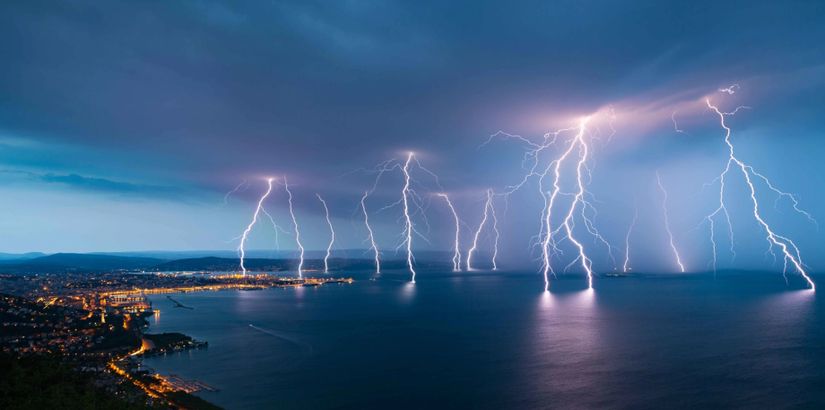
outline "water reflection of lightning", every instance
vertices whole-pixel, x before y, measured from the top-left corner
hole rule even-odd
[[[451,212],[454,220],[455,227],[454,250],[454,254],[452,259],[453,265],[453,272],[460,271],[461,260],[460,245],[460,220],[454,207],[447,194],[439,193],[438,196],[442,197],[445,201]]]
[[[264,202],[271,192],[272,190],[272,186],[273,178],[268,178],[267,181],[268,187],[264,194],[260,197],[253,215],[252,219],[242,234],[240,243],[238,248],[240,263],[240,267],[243,275],[246,275],[247,271],[244,263],[245,261],[245,244],[249,234],[254,226],[256,224]]]
[[[293,223],[293,227],[295,232],[295,236],[296,244],[299,249],[299,264],[297,270],[299,278],[303,278],[303,274],[304,256],[305,251],[300,239],[300,232],[298,223],[294,212],[293,203],[293,197],[291,192],[289,188],[288,182],[286,176],[284,176],[284,186],[285,190],[288,195],[288,206],[290,215]]]
[[[734,115],[740,110],[747,107],[737,107],[733,112],[723,112],[707,98],[706,106],[718,116],[720,125],[724,132],[724,140],[728,150],[728,159],[725,167],[717,179],[720,183],[719,198],[719,206],[705,218],[710,223],[711,236],[710,236],[713,249],[713,261],[714,271],[716,267],[717,245],[713,235],[714,229],[714,219],[721,214],[727,222],[732,243],[732,228],[725,200],[726,178],[733,167],[739,168],[749,191],[752,207],[753,217],[765,232],[770,251],[777,247],[782,252],[784,264],[783,269],[783,274],[787,272],[789,262],[803,278],[811,289],[815,291],[815,285],[805,268],[801,258],[800,252],[795,243],[787,237],[777,234],[761,216],[754,179],[763,181],[769,190],[782,197],[788,197],[792,199],[795,211],[804,215],[810,219],[810,215],[800,210],[794,196],[778,189],[762,174],[758,172],[751,166],[739,159],[735,154],[734,146],[731,140],[731,129],[726,122],[726,118]],[[718,90],[727,94],[734,94],[738,86],[733,86]]]
[[[320,195],[321,194],[316,194],[319,200],[322,204],[325,212],[325,216],[330,232],[330,241],[327,246],[326,253],[324,259],[324,273],[329,273],[329,263],[328,263],[335,240],[335,233],[334,228],[331,221],[330,216],[329,210],[325,201]]]
[[[630,238],[638,218],[638,206],[634,210],[634,215],[625,237],[625,255],[623,267],[623,272],[628,273],[630,270]]]
[[[380,276],[381,270],[380,257],[380,253],[378,248],[374,237],[374,233],[369,222],[369,216],[367,211],[365,203],[370,191],[365,191],[361,199],[360,203],[361,207],[364,217],[364,221],[368,234],[368,239],[370,243],[371,250],[374,252],[375,268],[376,269],[375,273]]]
[[[665,229],[668,235],[669,240],[669,244],[673,253],[676,263],[682,273],[684,273],[685,269],[674,241],[674,237],[669,222],[669,215],[667,206],[668,194],[661,180],[658,170],[656,173],[657,184],[658,188],[662,194],[662,207]]]

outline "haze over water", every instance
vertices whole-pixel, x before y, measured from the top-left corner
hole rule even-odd
[[[162,313],[149,332],[179,331],[210,343],[208,349],[145,359],[145,364],[161,372],[200,380],[221,390],[197,394],[228,409],[259,408],[474,408],[615,407],[640,408],[729,406],[771,408],[825,406],[825,372],[824,304],[792,276],[789,287],[778,274],[741,272],[713,275],[644,275],[622,278],[596,278],[595,291],[585,291],[586,281],[580,276],[565,276],[553,282],[551,294],[543,294],[541,279],[532,272],[495,273],[487,272],[440,273],[424,271],[412,287],[405,272],[390,272],[377,281],[367,281],[368,275],[357,275],[355,284],[308,288],[196,293],[172,296],[195,310],[177,309],[162,295],[151,297]]]

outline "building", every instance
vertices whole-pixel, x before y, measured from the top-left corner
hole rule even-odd
[[[114,309],[129,313],[152,313],[152,307],[151,303],[142,292],[136,292],[134,293],[120,293],[108,295],[102,302],[106,307],[108,309]]]

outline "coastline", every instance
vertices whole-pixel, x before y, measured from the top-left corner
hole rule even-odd
[[[150,317],[158,318],[160,309],[153,308],[151,313],[142,315],[135,324],[141,339],[141,347],[123,359],[133,363],[133,370],[142,371],[151,376],[153,382],[159,386],[158,392],[174,403],[179,403],[181,397],[188,398],[189,408],[202,408],[215,409],[220,407],[198,395],[197,392],[220,392],[219,388],[200,380],[183,377],[175,371],[158,372],[145,364],[145,359],[199,349],[208,349],[209,340],[199,340],[176,329],[165,329],[159,333],[151,333],[153,324]],[[351,278],[307,278],[300,280],[289,280],[270,285],[212,286],[161,288],[140,290],[146,295],[154,295],[157,299],[151,302],[156,303],[162,300],[172,305],[171,309],[191,311],[197,308],[189,305],[177,297],[189,293],[206,294],[228,290],[243,292],[280,288],[316,287],[331,283],[342,284],[350,284],[355,281]],[[172,392],[177,392],[174,397],[167,397]],[[203,402],[193,406],[191,402]]]
[[[135,328],[140,338],[141,344],[138,350],[129,353],[125,356],[110,361],[107,367],[112,371],[141,390],[152,399],[164,401],[172,407],[197,410],[216,410],[222,408],[194,394],[201,389],[214,389],[205,383],[187,380],[175,375],[163,375],[144,365],[143,360],[149,357],[169,353],[170,346],[175,351],[182,351],[194,348],[206,348],[207,342],[196,341],[189,336],[181,333],[165,333],[153,334],[145,332],[151,327],[147,317],[152,314],[138,316]],[[187,348],[180,348],[182,342],[187,342]]]

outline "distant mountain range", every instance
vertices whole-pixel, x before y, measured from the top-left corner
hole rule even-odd
[[[0,264],[0,272],[7,273],[27,273],[83,271],[97,272],[101,271],[134,270],[144,269],[161,264],[166,260],[156,258],[116,256],[93,254],[57,253],[50,255],[28,258],[3,260]]]
[[[196,251],[190,252],[59,253],[48,255],[40,253],[14,254],[0,254],[0,273],[12,274],[33,273],[136,271],[168,272],[173,271],[235,271],[239,269],[239,259],[233,251]],[[255,271],[282,271],[295,270],[299,262],[293,253],[282,252],[283,257],[250,257],[244,260],[246,268]],[[329,261],[334,270],[349,269],[370,269],[374,264],[373,259],[362,250],[336,251]],[[418,265],[444,266],[449,260],[448,254],[443,252],[422,252],[417,255]],[[323,270],[323,252],[313,250],[305,255],[305,270]],[[393,255],[382,261],[382,267],[389,269],[405,267],[405,261]],[[248,254],[259,255],[268,251],[252,251]],[[178,258],[182,255],[198,255],[198,257],[188,257]],[[168,257],[150,257],[145,255],[164,256]]]
[[[41,257],[47,254],[40,252],[32,252],[19,254],[9,253],[4,253],[0,252],[0,261],[17,261],[31,259]]]

